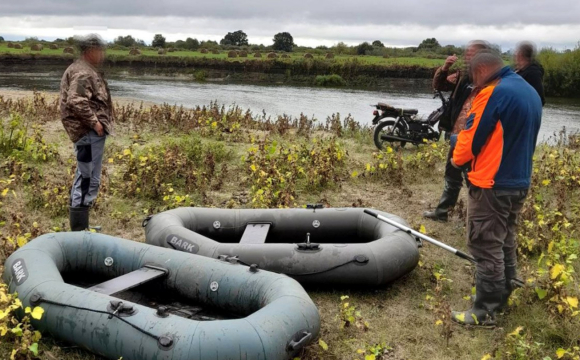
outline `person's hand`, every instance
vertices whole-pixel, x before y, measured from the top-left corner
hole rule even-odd
[[[100,121],[97,121],[96,125],[94,127],[95,132],[97,132],[98,136],[103,136],[104,134],[104,129]]]
[[[454,53],[454,55],[447,57],[443,66],[443,70],[447,71],[448,70],[449,70],[454,63],[458,60],[458,58]]]

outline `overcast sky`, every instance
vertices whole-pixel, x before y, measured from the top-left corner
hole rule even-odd
[[[290,31],[298,45],[332,45],[340,41],[352,44],[379,39],[390,46],[415,46],[426,37],[436,37],[442,45],[449,44],[461,45],[472,39],[483,39],[499,44],[506,50],[521,40],[533,40],[541,47],[574,48],[580,40],[580,0],[483,0],[478,1],[462,0],[382,0],[289,0],[285,1],[265,0],[206,1],[176,0],[97,0],[81,2],[77,0],[0,0],[0,35],[9,40],[18,40],[30,35],[49,40],[91,32],[96,32],[109,41],[117,36],[130,34],[149,43],[155,33],[161,33],[170,41],[192,37],[202,40],[219,40],[229,31],[242,30],[247,33],[250,43],[270,45],[275,32]]]

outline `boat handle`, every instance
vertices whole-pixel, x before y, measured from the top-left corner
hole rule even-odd
[[[287,346],[287,350],[290,351],[294,351],[298,350],[304,346],[309,342],[312,337],[312,333],[311,333],[307,331],[302,331],[301,334],[298,334],[293,337],[290,341]],[[297,335],[302,335],[302,337],[296,341],[293,339],[295,339]]]

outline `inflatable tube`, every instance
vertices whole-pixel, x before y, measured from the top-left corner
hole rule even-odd
[[[418,243],[412,236],[394,227],[365,214],[363,208],[329,208],[246,210],[195,208],[179,208],[158,214],[144,221],[147,243],[214,258],[225,257],[235,257],[245,264],[257,264],[259,268],[288,275],[305,284],[330,285],[359,285],[376,286],[386,284],[412,271],[418,263],[419,258]],[[402,219],[390,214],[379,213],[403,224],[407,224]],[[262,227],[265,231],[252,233],[254,227]]]
[[[291,358],[318,335],[320,327],[319,315],[315,306],[300,284],[286,276],[231,263],[161,248],[90,232],[47,234],[32,241],[11,255],[6,262],[3,277],[11,292],[17,292],[24,306],[41,306],[45,311],[41,320],[31,320],[36,329],[110,359],[141,360],[199,360],[253,359],[270,360]],[[177,296],[183,301],[210,306],[221,312],[238,314],[241,318],[226,320],[198,321],[165,313],[163,308],[154,309],[101,293],[108,285],[94,291],[67,283],[62,279],[72,275],[85,281],[95,283],[94,279],[115,280],[129,277],[124,283],[142,284],[133,277],[137,274],[149,276],[152,272],[162,275],[149,283],[157,294]]]

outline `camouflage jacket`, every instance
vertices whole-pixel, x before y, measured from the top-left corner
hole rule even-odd
[[[75,143],[88,133],[96,125],[97,121],[101,122],[104,129],[107,134],[112,134],[114,121],[114,111],[108,86],[102,75],[91,65],[83,60],[78,60],[69,66],[62,77],[60,91],[60,101],[61,119],[70,139]]]

